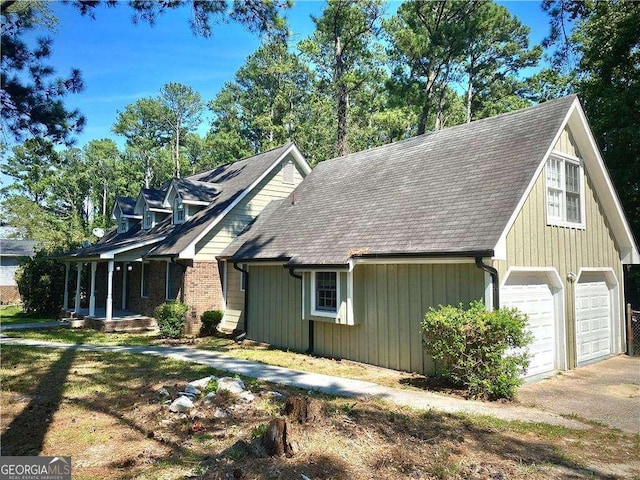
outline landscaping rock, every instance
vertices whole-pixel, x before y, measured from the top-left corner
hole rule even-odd
[[[220,408],[216,408],[213,415],[215,419],[216,418],[226,418],[230,415],[227,412]]]
[[[166,388],[162,387],[157,391],[157,395],[163,399],[166,399],[171,397],[171,395],[169,391]]]
[[[193,381],[188,384],[196,388],[201,390],[205,389],[210,382],[217,379],[217,377],[213,376],[209,376],[198,380]]]
[[[283,400],[286,396],[283,394],[277,391],[270,391],[265,394],[268,398],[269,398],[276,401]]]
[[[206,395],[203,401],[204,405],[208,407],[212,406],[213,405],[216,394],[215,392],[210,392],[210,393]]]
[[[193,401],[184,395],[177,398],[169,407],[170,411],[180,413],[188,412],[190,410],[194,407]]]
[[[245,386],[241,379],[228,377],[223,377],[218,380],[218,391],[228,391],[234,394],[240,394],[245,388]]]
[[[184,390],[185,392],[186,393],[191,394],[197,397],[198,396],[201,394],[201,390],[190,384],[187,384]]]
[[[254,401],[255,399],[255,395],[254,395],[250,392],[246,391],[242,391],[238,396],[240,400],[246,403],[250,403]]]

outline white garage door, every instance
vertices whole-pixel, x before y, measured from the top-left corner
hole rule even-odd
[[[581,274],[580,280],[576,285],[576,325],[577,359],[578,363],[590,361],[611,353],[611,318],[610,291],[607,284],[600,274],[589,274]]]
[[[516,308],[529,316],[529,329],[535,338],[529,348],[530,358],[530,364],[526,376],[533,376],[543,374],[555,370],[556,349],[555,308],[554,298],[549,286],[546,282],[546,277],[539,277],[515,276],[511,274],[508,283],[501,289],[501,303],[503,307]]]

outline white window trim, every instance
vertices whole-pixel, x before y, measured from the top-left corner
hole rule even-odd
[[[239,288],[241,292],[245,292],[244,284],[243,279],[245,279],[245,275],[246,275],[244,272],[240,271],[239,282]],[[240,264],[240,268],[243,270],[247,271],[248,267],[249,266],[245,263],[246,264]]]
[[[310,277],[311,275],[311,315],[336,319],[338,318],[341,304],[340,289],[340,271],[330,271],[312,271]],[[336,311],[316,310],[316,273],[336,273]]]
[[[125,233],[128,231],[129,227],[129,219],[121,215],[120,215],[118,219],[118,233]],[[122,227],[122,223],[124,220],[124,230]]]
[[[155,225],[155,214],[150,210],[148,206],[145,205],[143,212],[142,225],[143,229],[147,230],[153,228]],[[147,214],[151,215],[150,216],[150,224],[147,223]]]
[[[545,213],[548,226],[556,226],[579,229],[586,229],[586,201],[584,163],[580,158],[565,154],[554,150],[551,154],[545,165],[544,171],[545,185]],[[564,219],[566,216],[566,182],[565,177],[566,173],[565,163],[570,163],[579,166],[579,174],[580,192],[579,197],[581,222],[570,222]],[[562,162],[561,173],[561,177],[562,193],[563,197],[561,206],[563,217],[562,219],[551,217],[549,211],[549,189],[547,171],[549,161],[553,158]],[[557,190],[561,189],[553,188]]]
[[[145,266],[149,266],[149,262],[144,262],[144,260],[141,264],[141,274],[140,278],[141,282],[140,289],[140,294],[141,298],[149,298],[149,294],[148,290],[146,293],[148,294],[144,295],[143,296],[144,290],[144,282],[145,276],[147,272]]]
[[[176,195],[173,202],[173,223],[177,225],[177,224],[181,224],[185,222],[188,218],[188,207],[183,202],[180,196]],[[183,218],[181,221],[178,217],[179,208],[178,210],[179,205],[182,206]]]

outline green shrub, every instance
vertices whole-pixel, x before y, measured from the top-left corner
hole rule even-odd
[[[50,257],[51,253],[43,249],[39,251],[31,258],[25,258],[16,275],[16,280],[23,305],[23,309],[26,314],[36,317],[57,316],[61,311],[63,304],[65,269],[64,263]]]
[[[481,302],[472,302],[466,310],[461,303],[458,307],[448,306],[441,306],[437,309],[431,308],[421,324],[425,348],[442,369],[442,374],[450,379],[454,384],[464,387],[472,397],[495,398],[513,398],[517,389],[523,382],[522,378],[529,363],[527,348],[533,337],[526,329],[527,316],[514,309],[500,309],[496,311],[487,311]]]
[[[219,310],[210,310],[204,312],[201,316],[202,327],[201,332],[204,335],[214,335],[216,332],[216,328],[221,321],[223,317],[223,312]]]
[[[160,333],[163,337],[177,338],[183,335],[186,314],[188,309],[187,305],[176,301],[172,301],[160,305],[155,309],[154,313],[159,325]]]

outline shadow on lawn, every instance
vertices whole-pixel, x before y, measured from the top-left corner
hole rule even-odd
[[[37,386],[30,393],[31,399],[28,404],[19,415],[15,417],[0,439],[2,455],[25,456],[39,455],[42,451],[45,436],[53,419],[53,415],[59,408],[63,398],[65,383],[77,352],[71,348],[63,351],[60,356],[39,379]]]

